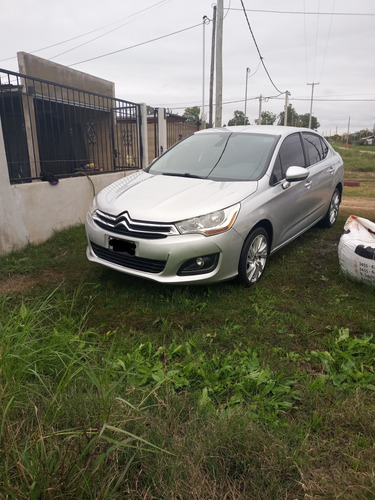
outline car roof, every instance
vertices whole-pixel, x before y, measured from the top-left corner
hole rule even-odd
[[[236,126],[233,126],[214,128],[203,130],[196,132],[196,134],[220,132],[227,133],[236,132],[240,133],[257,134],[261,134],[277,136],[286,136],[296,132],[311,132],[316,134],[316,132],[311,129],[299,127],[282,126],[264,125],[240,125]]]

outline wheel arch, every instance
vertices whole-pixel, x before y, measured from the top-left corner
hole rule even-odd
[[[267,219],[261,219],[257,224],[252,227],[248,234],[248,237],[250,233],[256,229],[261,227],[262,228],[267,232],[269,240],[269,251],[272,247],[273,235],[273,227],[271,222]]]
[[[343,184],[340,182],[336,185],[335,189],[338,189],[340,197],[340,201],[341,203],[343,192]]]

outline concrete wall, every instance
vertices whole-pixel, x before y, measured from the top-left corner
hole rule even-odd
[[[59,184],[54,186],[46,182],[37,182],[14,185],[10,185],[1,124],[0,121],[0,255],[6,254],[14,250],[22,248],[29,243],[41,243],[51,237],[55,232],[76,224],[83,223],[88,209],[95,194],[100,190],[111,183],[132,172],[124,172],[77,177],[60,180]]]
[[[114,83],[68,67],[47,60],[24,52],[17,52],[19,71],[22,74],[65,85],[86,91],[95,93],[111,97],[115,97],[115,85]]]

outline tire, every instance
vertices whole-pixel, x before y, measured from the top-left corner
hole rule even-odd
[[[269,239],[268,234],[265,229],[259,227],[251,232],[245,240],[240,256],[238,270],[238,282],[244,286],[248,287],[258,282],[262,278],[269,254]]]
[[[326,214],[322,220],[320,221],[319,226],[322,227],[329,228],[333,226],[337,219],[339,210],[339,206],[341,201],[340,194],[339,190],[336,188],[333,193],[328,210]]]

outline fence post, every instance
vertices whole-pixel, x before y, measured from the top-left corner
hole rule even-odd
[[[32,95],[27,95],[27,83],[25,79],[23,79],[23,84],[24,88],[22,92],[22,104],[24,119],[27,140],[27,144],[30,166],[30,173],[31,177],[39,177],[41,169],[40,163],[38,139],[37,134],[37,129],[35,115],[34,99]]]
[[[158,155],[160,155],[167,150],[167,127],[166,112],[165,108],[158,108],[158,136],[159,144]]]
[[[141,166],[142,168],[146,168],[149,164],[148,145],[148,139],[147,116],[147,106],[145,103],[141,103],[140,106],[141,119],[140,134],[140,143],[142,147],[142,151]]]

